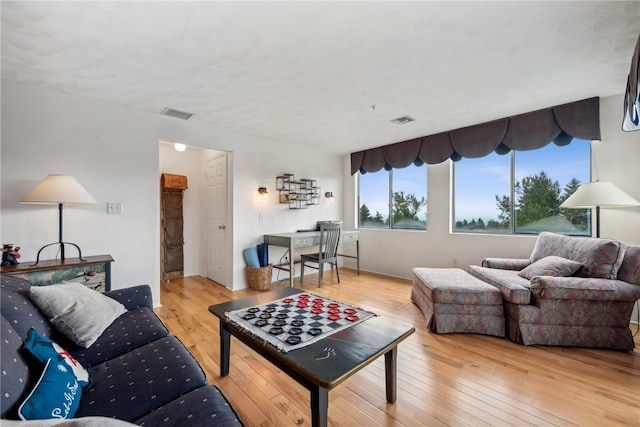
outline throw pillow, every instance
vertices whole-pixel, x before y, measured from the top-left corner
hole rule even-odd
[[[518,272],[518,275],[527,279],[531,280],[533,277],[542,276],[567,277],[572,275],[582,267],[581,263],[557,256],[547,256],[531,264]]]
[[[40,310],[50,319],[50,323],[61,333],[78,345],[87,348],[92,345],[115,319],[126,312],[125,307],[119,302],[81,284],[76,282],[64,282],[59,284],[47,286],[32,286],[29,290],[29,297]]]
[[[71,370],[64,362],[49,359],[45,367],[44,371],[33,390],[26,399],[20,406],[18,412],[20,419],[24,420],[45,419],[57,418],[62,419],[73,418],[78,408],[81,395],[81,388],[75,376]]]
[[[72,371],[76,377],[81,387],[83,388],[89,384],[89,375],[85,368],[68,352],[50,339],[42,336],[36,332],[33,328],[31,328],[24,343],[24,348],[30,352],[39,362],[46,363],[50,359],[57,361],[64,361]]]
[[[2,419],[2,427],[136,427],[136,425],[125,421],[101,416],[86,416],[64,421],[55,419],[45,420],[35,420],[30,422]]]

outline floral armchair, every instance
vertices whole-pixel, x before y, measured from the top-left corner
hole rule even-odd
[[[469,266],[469,273],[499,288],[502,292],[507,326],[507,334],[513,341],[528,345],[532,344],[608,348],[622,350],[633,350],[634,344],[629,324],[634,304],[640,297],[640,246],[631,246],[615,240],[594,238],[572,237],[546,232],[540,234],[529,259],[485,258],[480,266]]]

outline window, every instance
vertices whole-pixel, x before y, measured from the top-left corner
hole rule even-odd
[[[473,159],[464,158],[454,164],[454,198],[454,231],[497,233],[510,233],[509,218],[501,216],[501,212],[498,208],[495,198],[497,194],[504,195],[510,195],[510,156],[493,153],[484,157]]]
[[[366,228],[385,228],[422,230],[426,229],[427,180],[426,165],[421,165],[387,171],[383,169],[374,173],[359,174],[359,226]]]
[[[463,159],[454,164],[454,222],[453,231],[504,234],[535,234],[546,231],[575,235],[591,235],[590,209],[578,210],[560,209],[559,205],[582,184],[590,181],[590,167],[591,149],[589,141],[573,140],[569,145],[561,146],[552,143],[538,150],[513,152],[506,155],[491,154],[477,159]]]

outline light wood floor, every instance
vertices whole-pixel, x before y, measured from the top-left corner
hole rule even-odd
[[[433,334],[425,328],[425,320],[418,308],[410,302],[411,282],[363,273],[358,277],[353,270],[341,269],[341,284],[336,284],[334,274],[326,274],[322,288],[315,288],[316,276],[310,276],[303,289],[373,311],[381,315],[407,320],[415,324],[416,332],[399,346],[397,403],[389,405],[385,399],[384,376],[384,357],[376,361],[329,392],[329,425],[334,426],[575,426],[640,426],[640,334],[635,338],[637,348],[633,352],[587,349],[517,345],[506,339],[472,334]],[[219,335],[217,319],[207,311],[209,305],[258,293],[251,290],[232,292],[205,278],[194,276],[161,284],[162,307],[155,310],[171,331],[180,338],[202,365],[210,381],[222,390],[247,426],[310,426],[309,394],[305,389],[241,343],[232,337],[231,370],[227,377],[219,377]]]

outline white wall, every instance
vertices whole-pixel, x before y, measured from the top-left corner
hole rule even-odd
[[[600,181],[611,181],[637,200],[640,200],[640,131],[630,132],[621,132],[623,95],[601,99],[600,104],[601,132],[602,141],[592,144],[594,158],[593,171],[594,179],[599,177]],[[601,236],[618,239],[628,244],[640,245],[640,207],[636,208],[601,209]]]
[[[274,151],[267,147],[256,147],[245,150],[235,150],[234,156],[235,177],[247,177],[241,182],[236,182],[234,186],[234,205],[244,216],[244,221],[241,227],[234,225],[235,241],[244,243],[234,251],[241,256],[243,249],[263,242],[263,234],[290,232],[300,229],[315,228],[317,220],[341,219],[342,205],[340,190],[342,182],[341,156],[323,154],[312,148],[301,149],[290,147],[280,151]],[[290,209],[284,204],[279,204],[278,193],[276,189],[276,176],[292,172],[296,178],[316,179],[323,195],[325,191],[333,191],[337,201],[331,204],[321,197],[320,204],[303,209]],[[276,262],[284,253],[284,248],[270,247],[270,262]],[[262,199],[256,190],[262,186],[266,186],[270,194],[270,200]],[[241,275],[244,283],[244,262],[241,257],[237,264],[242,267]],[[259,214],[263,214],[263,221],[259,221]],[[241,216],[236,213],[235,218]],[[299,271],[294,275],[299,276]]]
[[[361,269],[403,278],[411,278],[411,267],[458,267],[465,268],[470,264],[479,264],[484,257],[513,257],[528,258],[536,241],[536,236],[508,236],[449,233],[451,212],[450,199],[450,162],[428,166],[428,228],[425,232],[361,229]],[[640,132],[625,133],[620,130],[622,115],[622,95],[600,99],[601,141],[593,144],[593,155],[600,180],[613,182],[636,199],[640,200]],[[601,209],[601,236],[618,239],[628,244],[640,244],[640,208]],[[350,175],[350,157],[345,155],[343,162],[345,205],[344,217],[348,227],[355,227],[357,211],[356,204],[357,191],[355,178]]]
[[[11,242],[22,247],[22,259],[26,261],[35,259],[37,250],[44,244],[57,241],[57,209],[49,205],[22,205],[17,202],[50,172],[73,175],[98,201],[97,205],[64,208],[64,240],[79,244],[85,255],[111,254],[116,261],[112,266],[112,285],[114,289],[145,283],[153,285],[155,302],[159,302],[159,228],[158,137],[165,122],[150,115],[63,96],[26,89],[2,82],[2,154],[1,165],[2,241]],[[106,202],[122,202],[124,215],[106,215]],[[44,259],[55,258],[55,250],[43,254]],[[73,250],[68,250],[66,257],[77,257]]]
[[[156,304],[160,301],[159,192],[159,140],[182,141],[188,145],[231,152],[231,175],[228,182],[232,193],[230,211],[234,213],[230,233],[231,269],[229,287],[235,290],[246,287],[242,249],[260,242],[263,234],[308,228],[318,219],[340,217],[342,203],[324,204],[301,211],[292,211],[277,203],[276,196],[266,202],[258,197],[257,187],[265,185],[273,192],[276,175],[288,172],[304,177],[317,179],[323,189],[336,189],[342,186],[340,157],[226,131],[193,121],[187,121],[104,104],[81,98],[2,82],[1,176],[1,241],[14,243],[22,247],[23,260],[32,260],[43,244],[57,241],[57,210],[50,206],[22,205],[17,202],[49,172],[74,175],[100,203],[94,206],[68,207],[65,211],[64,239],[81,245],[84,255],[111,254],[115,260],[112,269],[112,288],[117,289],[146,282],[152,287]],[[118,201],[124,204],[124,215],[106,215],[107,201]],[[55,257],[55,253],[42,254],[46,260]],[[258,212],[264,213],[264,222],[258,222]],[[70,250],[66,257],[75,256]]]

